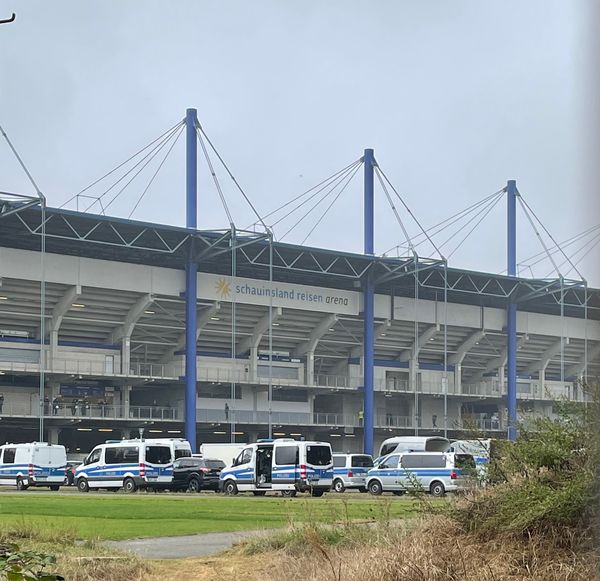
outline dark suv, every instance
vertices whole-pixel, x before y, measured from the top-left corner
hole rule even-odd
[[[189,457],[177,459],[173,465],[173,472],[172,489],[177,491],[198,492],[202,490],[211,490],[218,491],[219,487],[219,478],[221,470],[225,467],[225,463],[217,459],[206,459]]]

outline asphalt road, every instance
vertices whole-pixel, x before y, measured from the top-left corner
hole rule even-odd
[[[236,543],[250,537],[265,534],[270,531],[244,531],[242,532],[211,533],[170,537],[162,537],[116,541],[105,541],[102,545],[116,550],[132,552],[144,558],[153,559],[173,559],[209,556],[231,548]]]

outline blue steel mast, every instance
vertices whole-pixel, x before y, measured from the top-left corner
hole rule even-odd
[[[508,440],[516,440],[516,380],[517,370],[516,366],[517,350],[516,344],[517,326],[517,306],[510,298],[507,309],[507,398],[508,420]],[[516,277],[516,205],[517,189],[515,180],[508,180],[507,185],[507,269],[508,276]]]
[[[193,242],[190,246],[188,261],[186,265],[186,279],[185,300],[186,322],[185,380],[185,437],[190,443],[193,452],[197,452],[196,443],[197,353],[197,340],[196,336],[197,320],[197,265],[193,258]],[[186,126],[186,228],[197,230],[197,136],[196,132],[197,120],[197,109],[187,109],[185,122]]]
[[[363,286],[364,351],[363,361],[364,393],[363,419],[364,429],[364,453],[373,455],[374,423],[374,291],[373,275],[370,268],[365,278]],[[365,149],[364,154],[364,254],[372,256],[374,253],[374,168],[375,162],[373,149]]]

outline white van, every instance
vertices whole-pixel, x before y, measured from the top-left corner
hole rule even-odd
[[[296,441],[292,439],[263,440],[249,445],[242,450],[232,464],[221,471],[220,478],[220,489],[230,496],[247,490],[258,496],[263,496],[268,490],[279,491],[285,496],[295,496],[297,492],[309,491],[314,496],[321,496],[331,488],[333,476],[332,450],[329,443],[312,441]]]
[[[202,443],[199,448],[200,452],[199,457],[214,459],[218,459],[222,461],[227,465],[230,465],[239,454],[248,444],[246,443]]]
[[[335,492],[341,493],[348,489],[357,489],[361,492],[366,492],[366,476],[368,472],[374,465],[372,457],[366,454],[347,454],[333,454],[333,488]]]
[[[382,458],[392,453],[425,451],[430,452],[441,452],[446,450],[451,443],[447,438],[436,436],[423,437],[419,436],[396,436],[384,440],[380,446],[379,455],[375,462],[376,463]]]
[[[368,472],[366,484],[370,493],[376,495],[389,491],[399,494],[412,489],[421,489],[429,492],[434,496],[443,496],[446,492],[459,490],[466,487],[472,482],[475,469],[475,464],[472,456],[467,454],[444,453],[438,452],[407,452],[405,453],[393,453],[385,457],[372,469]]]
[[[65,483],[67,462],[65,446],[55,445],[42,442],[32,442],[34,443],[6,444],[0,447],[0,485],[16,485],[18,490],[25,490],[30,486],[46,486],[55,492],[61,485]]]
[[[168,488],[171,483],[173,474],[173,463],[176,458],[191,456],[191,446],[186,440],[171,438],[158,439],[110,441],[95,447],[76,470],[74,479],[79,492],[88,492],[90,488],[102,488],[115,490],[122,487],[128,493],[134,492],[139,488]]]

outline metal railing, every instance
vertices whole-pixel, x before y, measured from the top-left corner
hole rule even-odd
[[[64,403],[58,404],[46,403],[42,406],[43,415],[48,418],[67,419],[79,419],[83,418],[95,420],[114,419],[131,420],[181,421],[179,411],[173,407],[150,406],[126,406],[107,404]],[[39,417],[39,405],[25,402],[12,402],[5,399],[0,412],[0,416]]]

